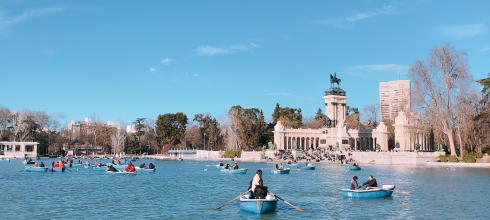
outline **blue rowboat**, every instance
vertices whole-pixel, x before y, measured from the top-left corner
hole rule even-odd
[[[45,167],[39,167],[25,166],[25,171],[28,172],[47,172],[47,169],[49,168]]]
[[[304,167],[307,165],[303,163],[293,163],[291,164],[287,164],[288,167],[295,168],[299,168]]]
[[[80,167],[82,165],[75,163],[71,163],[73,164],[65,164],[65,167],[68,168],[76,167]]]
[[[356,199],[372,199],[390,197],[392,194],[395,187],[396,186],[390,185],[383,185],[383,187],[381,188],[373,188],[365,190],[358,190],[342,189],[342,196],[344,197]]]
[[[246,174],[248,169],[244,168],[245,169],[228,170],[230,169],[221,169],[220,171],[224,173],[233,174]]]
[[[65,170],[65,168],[61,168],[57,167],[58,168],[52,168],[51,171],[54,172],[64,172]]]
[[[362,169],[358,166],[351,166],[348,168],[352,171],[357,171]]]
[[[113,165],[114,168],[118,170],[122,170],[126,168],[128,166],[126,165]]]
[[[106,174],[111,175],[136,175],[136,172],[123,172],[119,171],[119,172],[106,171]]]
[[[136,168],[136,172],[143,173],[154,173],[155,171],[155,169],[141,168]]]
[[[243,194],[240,198],[240,210],[256,214],[262,214],[276,211],[278,199],[274,196],[268,195],[266,199],[249,199],[244,195]]]
[[[102,166],[100,167],[93,167],[93,170],[96,171],[104,171],[108,168],[106,166]]]
[[[315,170],[315,166],[308,165],[310,166],[306,166],[302,169],[307,170]]]
[[[279,174],[283,175],[284,174],[288,174],[290,173],[290,169],[285,169],[281,170],[271,170],[271,173],[274,174]]]
[[[219,164],[214,166],[216,166],[216,168],[221,169],[225,168],[224,167],[224,166],[225,165],[221,166]]]

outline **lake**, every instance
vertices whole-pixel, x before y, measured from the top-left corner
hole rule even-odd
[[[131,176],[114,176],[96,173],[90,169],[80,168],[70,168],[64,173],[29,173],[24,171],[24,165],[21,160],[13,160],[9,162],[0,161],[0,219],[12,218],[17,219],[58,219],[62,218],[79,219],[206,219],[484,219],[490,212],[490,169],[466,168],[445,168],[386,166],[363,166],[362,171],[349,171],[335,164],[317,164],[317,169],[312,171],[301,171],[293,170],[290,175],[271,175],[270,170],[274,165],[269,163],[241,163],[241,168],[249,168],[249,172],[245,175],[220,174],[213,161],[161,161],[139,160],[135,164],[153,162],[157,168],[156,173]],[[228,205],[221,211],[215,211],[214,208],[245,191],[255,171],[260,168],[264,170],[263,180],[268,189],[294,204],[304,208],[304,212],[298,212],[279,201],[277,213],[258,216],[240,211],[238,202]],[[377,178],[379,184],[394,184],[399,189],[410,192],[410,196],[395,192],[391,198],[368,200],[357,200],[342,198],[339,189],[350,186],[350,177],[357,175],[362,183],[371,174]],[[50,160],[43,161],[50,165]]]

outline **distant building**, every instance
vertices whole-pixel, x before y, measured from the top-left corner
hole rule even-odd
[[[87,117],[82,121],[71,120],[67,125],[67,129],[66,131],[71,135],[69,136],[73,139],[80,137],[81,135],[92,134],[96,125],[102,125],[116,128],[120,131],[123,127],[122,123],[117,122],[113,122],[109,121],[105,122],[99,122],[93,121],[89,118]]]
[[[1,155],[8,158],[23,158],[25,157],[34,158],[38,156],[38,147],[39,143],[37,142],[0,142],[0,155]]]
[[[381,112],[381,120],[387,119],[394,120],[398,115],[399,111],[410,112],[411,101],[410,84],[410,80],[394,80],[396,81],[380,82],[379,87],[380,108]]]

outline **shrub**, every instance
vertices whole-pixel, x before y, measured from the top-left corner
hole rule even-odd
[[[439,158],[439,162],[448,162],[448,157],[444,155],[440,155]]]
[[[225,151],[224,156],[224,158],[240,158],[241,156],[241,151]]]
[[[482,154],[480,153],[465,153],[463,157],[463,162],[471,163],[475,163],[477,158],[481,158],[482,156]]]
[[[450,156],[448,160],[448,162],[459,162],[459,161],[457,157],[458,156]]]

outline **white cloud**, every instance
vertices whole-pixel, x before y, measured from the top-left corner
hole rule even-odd
[[[409,68],[409,67],[405,65],[393,64],[372,64],[368,65],[363,65],[348,67],[347,70],[348,73],[357,74],[380,73],[384,73],[401,74],[406,74]]]
[[[13,26],[28,20],[43,16],[61,12],[65,9],[61,7],[48,7],[46,8],[38,9],[25,11],[17,15],[12,16],[8,16],[4,13],[0,11],[0,29]]]
[[[474,23],[476,24],[460,25],[450,26],[440,27],[439,30],[440,33],[445,36],[455,38],[467,38],[476,37],[484,35],[488,32],[488,27],[484,24],[478,23]]]
[[[255,43],[250,43],[246,44],[236,44],[225,46],[216,46],[204,45],[198,46],[195,50],[195,52],[199,55],[209,56],[220,55],[230,54],[241,51],[250,51],[254,49],[259,47],[259,45]]]
[[[152,73],[156,73],[157,71],[157,69],[153,67],[149,67],[149,72]]]
[[[266,95],[271,96],[288,96],[291,94],[287,92],[269,92],[271,93],[267,93]]]
[[[311,22],[313,23],[328,26],[340,27],[343,28],[352,26],[354,23],[371,18],[383,15],[390,14],[395,14],[396,12],[396,6],[394,5],[386,5],[381,8],[369,11],[366,11],[353,14],[349,16],[331,19],[317,20]]]
[[[169,65],[174,62],[175,62],[175,60],[171,58],[165,58],[161,60],[160,63],[161,63],[168,66]]]

